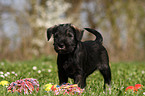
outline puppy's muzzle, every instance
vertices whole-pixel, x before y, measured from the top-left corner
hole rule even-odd
[[[65,50],[65,48],[66,48],[64,44],[58,44],[58,50]]]
[[[61,54],[65,53],[66,49],[66,46],[62,43],[56,44],[55,42],[54,47],[54,48],[57,53],[61,53]]]

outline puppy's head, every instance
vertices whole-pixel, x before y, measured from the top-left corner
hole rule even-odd
[[[54,48],[57,53],[61,54],[65,54],[70,53],[74,51],[77,45],[77,43],[81,41],[83,33],[83,30],[78,29],[78,28],[71,24],[58,24],[60,25],[56,25],[47,29],[47,38],[49,42],[49,38],[50,39],[52,34],[53,34],[54,42]]]

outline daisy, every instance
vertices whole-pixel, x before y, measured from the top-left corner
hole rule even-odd
[[[5,76],[4,75],[0,75],[0,77],[4,78]]]
[[[39,75],[41,72],[41,70],[38,70]]]
[[[51,69],[48,69],[48,72],[51,72]]]
[[[33,70],[37,70],[37,67],[35,66],[33,66]]]
[[[5,73],[8,75],[10,75],[10,72]]]
[[[0,73],[0,74],[4,74],[1,70]]]
[[[10,73],[15,74],[15,72],[13,71]]]
[[[9,74],[4,74],[5,77],[9,76],[7,75]]]

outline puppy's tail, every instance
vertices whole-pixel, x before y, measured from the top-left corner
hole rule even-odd
[[[83,28],[86,30],[90,32],[96,36],[95,42],[96,40],[97,42],[102,44],[103,40],[103,38],[101,34],[97,31],[93,29],[87,28]]]

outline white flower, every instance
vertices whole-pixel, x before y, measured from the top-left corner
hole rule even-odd
[[[37,67],[35,66],[33,66],[33,70],[37,70]]]
[[[4,78],[4,75],[0,75],[0,77]]]
[[[1,70],[0,73],[0,74],[4,74]]]
[[[144,69],[142,72],[143,75],[145,73]]]
[[[4,64],[4,62],[1,62],[2,67]]]
[[[14,75],[17,76],[17,74]]]
[[[145,95],[145,92],[143,92],[143,95]]]
[[[41,73],[41,70],[38,70],[38,73]]]
[[[13,71],[10,73],[15,74],[15,72]]]
[[[10,75],[10,72],[5,73],[8,75]]]
[[[51,72],[51,69],[48,69],[48,72]]]
[[[9,76],[7,75],[9,74],[4,74],[5,77]]]

